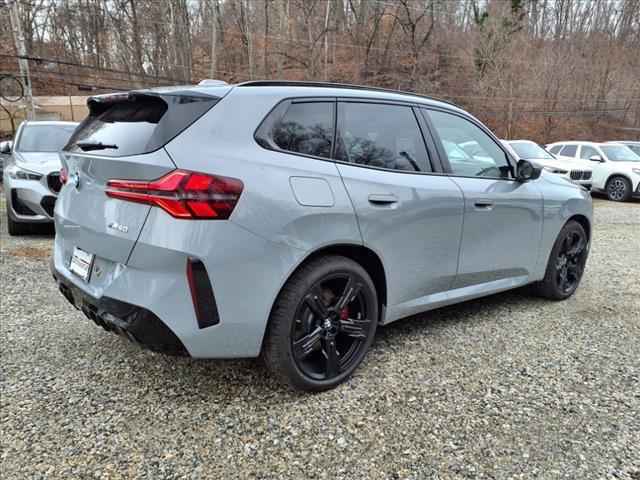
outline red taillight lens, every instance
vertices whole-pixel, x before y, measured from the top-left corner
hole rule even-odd
[[[60,181],[62,185],[65,185],[67,183],[68,179],[67,172],[65,168],[61,168],[60,173]]]
[[[243,189],[243,184],[240,180],[228,177],[191,172],[180,170],[176,170],[159,179],[150,181],[124,180],[110,180],[107,184],[106,194],[111,197],[158,206],[176,218],[228,219],[236,205]]]

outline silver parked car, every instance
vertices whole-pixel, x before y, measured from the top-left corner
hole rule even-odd
[[[28,233],[30,224],[52,222],[55,202],[61,186],[60,176],[61,164],[58,152],[67,142],[78,124],[73,122],[43,121],[25,121],[19,127],[12,145],[7,141],[1,150],[7,157],[4,163],[3,180],[6,198],[8,231],[12,236]]]
[[[587,191],[524,160],[516,161],[486,127],[466,112],[450,104],[427,97],[378,89],[321,83],[264,81],[240,84],[158,89],[94,97],[89,102],[90,113],[61,154],[68,178],[55,207],[56,235],[52,270],[64,296],[98,325],[156,350],[195,357],[254,357],[261,354],[273,371],[304,390],[324,390],[345,381],[363,359],[379,326],[423,311],[530,284],[544,297],[559,300],[572,296],[580,282],[587,258],[592,228],[592,204]],[[474,167],[474,155],[450,159],[451,147],[473,141],[483,150]]]

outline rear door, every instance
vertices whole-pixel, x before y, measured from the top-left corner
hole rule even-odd
[[[60,155],[69,180],[62,189],[56,203],[55,214],[57,241],[62,244],[65,260],[69,259],[75,246],[112,262],[126,263],[145,221],[151,206],[109,198],[105,193],[106,183],[111,179],[145,180],[157,179],[177,168],[162,146],[216,104],[218,97],[185,95],[180,93],[163,95],[147,93],[134,93],[96,97],[89,102],[90,114],[81,124]]]
[[[338,102],[338,117],[336,155],[337,165],[356,212],[364,244],[375,251],[383,261],[388,284],[387,303],[389,307],[448,289],[455,276],[459,244],[462,227],[463,199],[461,191],[442,171],[441,165],[435,163],[432,139],[423,137],[424,121],[416,114],[420,111],[409,105],[367,103],[346,100]]]
[[[543,222],[543,208],[541,192],[533,182],[521,182],[514,180],[511,166],[506,153],[498,140],[489,135],[485,128],[461,115],[433,109],[425,110],[430,127],[434,131],[440,154],[451,179],[461,188],[464,195],[464,221],[458,266],[454,287],[458,288],[531,274],[536,268]],[[450,144],[461,145],[472,141],[476,143],[484,152],[461,160],[450,152],[454,151]]]

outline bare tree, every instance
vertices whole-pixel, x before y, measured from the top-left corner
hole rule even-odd
[[[597,138],[639,135],[640,108],[640,62],[634,61],[640,48],[640,2],[636,0],[597,1],[565,0],[332,0],[27,0],[19,2],[20,18],[28,48],[33,87],[36,94],[70,94],[76,91],[101,92],[159,85],[173,85],[193,81],[209,75],[235,83],[260,75],[266,78],[321,79],[407,89],[446,97],[473,112],[504,136],[527,136],[544,142],[579,135]],[[6,29],[0,29],[0,65],[3,73],[18,74],[15,49]],[[0,9],[0,23],[8,24],[6,9]]]

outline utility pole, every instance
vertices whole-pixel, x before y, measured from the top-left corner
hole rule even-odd
[[[18,11],[17,0],[8,0],[10,11],[10,16],[16,49],[18,56],[19,63],[24,91],[24,99],[26,115],[27,120],[36,120],[35,110],[33,104],[29,68],[23,33],[22,30]]]
[[[210,78],[215,80],[218,76],[217,71],[217,41],[218,33],[217,28],[218,24],[217,11],[217,0],[216,0],[211,4],[212,16],[212,35],[211,58],[211,69]]]

